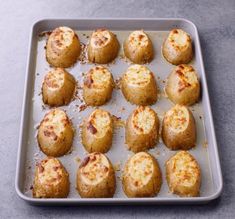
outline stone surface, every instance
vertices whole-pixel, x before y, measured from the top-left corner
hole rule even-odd
[[[16,1],[9,1],[0,1],[0,40],[0,112],[2,116],[0,122],[0,161],[1,165],[0,190],[0,218],[40,218],[47,217],[52,218],[57,217],[68,218],[107,218],[130,217],[141,218],[172,217],[177,218],[187,217],[196,218],[200,217],[211,218],[232,218],[235,214],[235,164],[234,160],[235,154],[235,100],[234,96],[235,92],[235,48],[235,0],[215,1],[171,0],[157,1],[135,1],[131,0],[111,1],[104,0],[90,1],[63,0],[37,1],[26,0]],[[206,205],[196,206],[93,206],[68,207],[34,207],[25,203],[17,197],[14,187],[16,159],[23,92],[26,63],[28,52],[28,44],[30,27],[38,19],[47,18],[110,17],[183,17],[192,21],[197,25],[199,30],[208,82],[220,155],[224,181],[224,189],[220,198]]]

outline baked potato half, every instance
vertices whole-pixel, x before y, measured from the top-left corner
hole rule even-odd
[[[115,173],[112,165],[110,161],[104,154],[100,153],[91,153],[85,158],[79,167],[77,173],[77,189],[79,193],[82,198],[109,198],[113,197],[114,193],[115,193],[116,185]]]
[[[192,112],[185,106],[180,105],[176,105],[168,111],[166,113],[163,120],[162,129],[162,139],[164,143],[169,149],[174,150],[188,150],[195,146],[196,144],[196,127],[194,118]]]
[[[200,94],[200,85],[197,73],[193,67],[189,65],[181,64],[173,69],[173,70],[168,77],[167,80],[166,84],[165,91],[169,99],[173,102],[177,104],[187,105],[191,105],[195,103],[199,100]]]
[[[37,138],[39,146],[43,153],[44,153],[49,156],[58,157],[63,155],[67,153],[71,148],[73,141],[74,134],[74,130],[72,126],[72,124],[66,113],[62,109],[56,108],[48,112],[44,117],[40,124],[38,129]]]
[[[158,117],[154,110],[147,106],[138,106],[132,113],[128,118],[126,123],[125,132],[125,140],[129,150],[133,151],[134,153],[147,150],[154,147],[157,143],[159,136],[159,122]]]
[[[87,105],[95,106],[99,106],[104,104],[111,99],[114,85],[112,74],[110,73],[108,69],[102,66],[95,66],[88,71],[84,78],[83,93],[84,101],[85,101]]]
[[[169,188],[171,192],[183,197],[194,197],[199,195],[200,188],[201,182],[201,174],[200,167],[196,160],[195,159],[189,152],[185,151],[182,151],[178,152],[173,156],[166,162],[166,177]]]
[[[92,33],[88,46],[88,58],[90,62],[102,64],[106,64],[112,61],[117,57],[119,50],[120,46],[118,41],[115,35],[110,31],[106,29],[97,29]]]
[[[162,51],[162,53],[166,60],[172,64],[176,65],[189,63],[192,59],[193,58],[193,54],[192,41],[190,35],[181,29],[175,29],[171,30],[167,38],[163,44]]]
[[[62,68],[55,68],[47,73],[44,79],[42,86],[42,96],[44,104],[48,104],[50,106],[58,106],[67,105],[71,100],[74,94],[76,85],[76,82],[73,76],[64,69]]]
[[[126,163],[124,169],[122,179],[122,186],[125,193],[128,197],[152,197],[156,195],[159,191],[161,187],[162,181],[162,175],[157,161],[153,156],[148,153],[144,152],[139,152],[131,157]]]
[[[151,41],[147,34],[142,30],[138,30],[132,32],[125,41],[123,45],[124,52],[125,56],[133,62],[137,64],[144,64],[148,63],[153,59],[154,53],[153,46]]]
[[[55,29],[54,29],[50,35],[47,42],[46,47],[46,58],[49,64],[55,67],[59,67],[66,68],[72,66],[77,60],[80,54],[81,50],[80,41],[77,35],[71,28],[67,27],[59,27]]]
[[[89,153],[94,152],[106,153],[110,148],[112,144],[113,132],[113,122],[112,117],[109,112],[106,111],[102,109],[96,109],[91,113],[89,117],[84,119],[82,126],[82,143],[84,147]]]
[[[34,198],[64,198],[68,197],[70,184],[69,179],[69,175],[68,173],[62,164],[58,159],[51,157],[47,157],[36,165],[35,172],[35,174],[33,184],[33,188],[32,192]]]
[[[158,94],[157,84],[154,76],[152,72],[145,66],[134,64],[136,65],[131,65],[123,75],[121,81],[121,89],[124,96],[127,100],[133,104],[140,105],[150,105],[154,104],[157,100]]]

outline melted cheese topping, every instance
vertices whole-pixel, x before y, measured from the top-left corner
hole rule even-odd
[[[174,46],[182,48],[188,46],[189,43],[191,43],[191,39],[189,35],[181,29],[174,29],[170,32],[169,36],[169,40]]]
[[[156,121],[155,113],[150,107],[140,106],[133,112],[131,120],[132,120],[133,127],[137,133],[142,133],[146,134],[150,132],[153,128],[154,125]]]
[[[146,34],[143,30],[137,30],[139,31],[135,31],[130,34],[128,40],[129,38],[129,43],[136,47],[140,46],[141,47],[147,46],[149,42],[149,40]]]
[[[53,41],[53,45],[57,47],[59,49],[64,49],[71,45],[73,41],[75,34],[75,33],[71,28],[67,27],[58,27],[60,28],[56,28],[52,33],[49,38],[50,39]]]
[[[92,185],[100,183],[101,181],[107,177],[110,169],[110,165],[108,160],[105,155],[104,155],[100,153],[92,153],[86,157],[80,167],[81,176],[83,181],[87,184],[92,184]]]
[[[63,134],[65,127],[66,129],[66,125],[69,124],[69,120],[66,114],[63,110],[59,109],[54,109],[45,115],[45,116],[40,126],[41,129],[42,127],[45,136],[53,138],[54,140],[58,139],[56,138],[61,135],[62,132]]]
[[[180,132],[184,131],[187,127],[189,122],[189,114],[188,109],[184,106],[178,105],[176,105],[166,113],[165,118],[166,123],[170,126],[168,127],[172,129],[176,132]]]
[[[154,170],[152,158],[151,159],[150,155],[144,152],[140,152],[131,157],[131,158],[128,163],[128,173],[133,180],[133,184],[137,187],[141,187],[147,184],[151,178]]]
[[[63,175],[63,168],[60,163],[56,158],[46,158],[37,165],[38,179],[41,184],[48,185],[57,185],[60,181]]]
[[[63,69],[59,68],[56,69],[51,71],[47,73],[47,75],[45,77],[44,81],[49,89],[54,90],[52,89],[57,89],[63,86],[64,82],[64,78],[65,74]]]
[[[111,39],[111,35],[109,31],[105,29],[99,29],[95,31],[92,34],[90,42],[92,46],[100,48],[100,47],[104,47],[105,46],[109,43]]]
[[[107,111],[100,109],[96,109],[90,116],[88,121],[89,125],[91,125],[97,130],[93,133],[98,137],[101,137],[105,135],[107,131],[112,125],[112,119],[110,115]],[[89,129],[89,126],[88,127]]]
[[[149,82],[151,79],[151,72],[147,67],[140,65],[134,64],[136,65],[132,65],[129,67],[124,75],[124,79],[128,82],[129,85],[138,86],[144,86],[149,83]]]
[[[89,87],[89,88],[91,87],[99,89],[105,88],[109,86],[110,86],[110,82],[112,78],[112,76],[108,69],[102,66],[95,66],[97,67],[93,67],[88,73],[85,79],[85,86]]]
[[[176,73],[179,79],[178,86],[178,90],[179,92],[185,89],[186,88],[193,87],[197,86],[199,82],[198,83],[198,78],[196,72],[193,67],[189,65],[182,64],[178,66],[177,66],[175,70]]]
[[[196,181],[200,175],[200,171],[199,166],[195,159],[194,159],[192,155],[185,151],[181,151],[174,155],[168,162],[167,160],[167,165],[171,165],[172,169],[171,171],[172,177],[173,180],[174,178],[174,183],[177,184],[179,184],[185,186],[190,186],[195,184],[197,182]]]

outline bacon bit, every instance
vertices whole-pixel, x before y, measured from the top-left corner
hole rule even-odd
[[[42,163],[38,163],[37,165],[39,173],[43,173],[44,169],[44,167],[40,164]]]
[[[171,31],[176,34],[179,32],[177,31],[179,30],[175,29]]]
[[[116,89],[120,89],[121,87],[121,77],[117,78],[114,82],[114,86]]]
[[[94,82],[91,76],[92,75],[88,75],[85,79],[84,81],[84,85],[88,87],[89,88],[91,88],[92,83]]]
[[[87,107],[87,105],[85,104],[83,104],[79,106],[79,112],[84,111]]]
[[[88,155],[87,158],[86,156],[80,165],[79,168],[85,167],[88,163],[90,159],[90,158]]]
[[[141,34],[141,35],[138,36],[139,40],[142,40],[145,36]]]
[[[192,85],[184,80],[180,80],[179,83],[179,87],[178,91],[180,92],[184,90],[186,88],[191,86]]]
[[[92,161],[95,161],[96,159],[96,154],[93,155],[95,156],[90,157],[91,162]]]
[[[121,117],[118,117],[114,115],[112,115],[112,119],[114,124],[114,127],[119,128],[120,127],[124,127],[125,125],[125,121],[121,120]]]
[[[184,69],[184,66],[182,65],[177,66],[181,69]]]
[[[104,166],[104,172],[108,172],[108,170],[109,170],[107,166]]]
[[[59,166],[54,166],[53,169],[55,171],[56,171],[61,167]]]
[[[136,187],[140,184],[139,183],[138,181],[135,181],[134,184]]]
[[[43,132],[46,137],[51,137],[56,141],[58,137],[55,133],[54,131],[50,131],[46,130]]]
[[[97,129],[95,128],[91,122],[89,122],[87,128],[92,134],[93,134],[97,133]]]

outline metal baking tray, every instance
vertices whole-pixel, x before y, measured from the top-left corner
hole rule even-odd
[[[218,197],[221,193],[223,183],[211,110],[201,50],[197,28],[193,23],[186,19],[172,19],[49,19],[41,20],[35,23],[32,28],[29,49],[28,63],[25,81],[25,90],[23,104],[19,143],[15,185],[17,194],[24,200],[32,204],[43,205],[60,204],[64,205],[79,204],[145,204],[149,203],[158,204],[168,204],[172,203],[177,204],[205,203]],[[187,198],[175,196],[169,192],[165,177],[165,161],[176,152],[168,150],[160,140],[157,146],[149,151],[158,160],[163,176],[163,183],[160,192],[156,197],[150,198],[127,198],[122,190],[120,176],[125,162],[132,153],[126,149],[124,142],[124,128],[120,127],[116,129],[111,149],[107,154],[113,164],[116,168],[117,187],[116,192],[113,198],[100,198],[92,199],[81,198],[75,189],[76,172],[79,165],[79,160],[84,158],[86,153],[80,141],[79,128],[83,118],[93,110],[90,106],[83,111],[79,112],[80,100],[76,99],[67,106],[61,107],[66,110],[76,129],[76,134],[71,153],[59,158],[67,169],[70,175],[70,193],[68,198],[60,199],[36,199],[32,197],[30,188],[32,184],[34,172],[34,168],[36,161],[46,156],[40,151],[36,140],[37,126],[49,108],[43,106],[41,92],[42,81],[45,74],[50,68],[45,58],[45,47],[46,37],[40,36],[40,33],[54,29],[59,26],[68,26],[76,30],[81,42],[86,44],[90,35],[92,30],[103,27],[108,28],[116,34],[121,45],[131,31],[139,29],[144,29],[150,37],[153,43],[155,51],[155,57],[153,61],[147,65],[154,73],[161,92],[159,100],[152,108],[157,112],[160,119],[162,121],[163,113],[173,105],[163,94],[163,88],[165,80],[174,66],[165,61],[161,54],[161,46],[169,31],[174,28],[182,28],[190,34],[193,40],[194,46],[194,59],[190,64],[194,66],[200,76],[202,94],[200,102],[194,106],[190,107],[194,115],[196,121],[198,137],[196,147],[190,151],[200,164],[202,173],[202,182],[201,186],[200,197]],[[109,111],[116,116],[124,120],[136,106],[132,105],[124,99],[120,90],[115,89],[111,101],[105,105],[100,107]],[[119,57],[112,63],[107,65],[116,80],[117,80],[130,64],[123,58],[121,49]],[[83,72],[85,72],[95,64],[83,63],[78,62],[72,67],[67,69],[78,81],[81,84]]]

